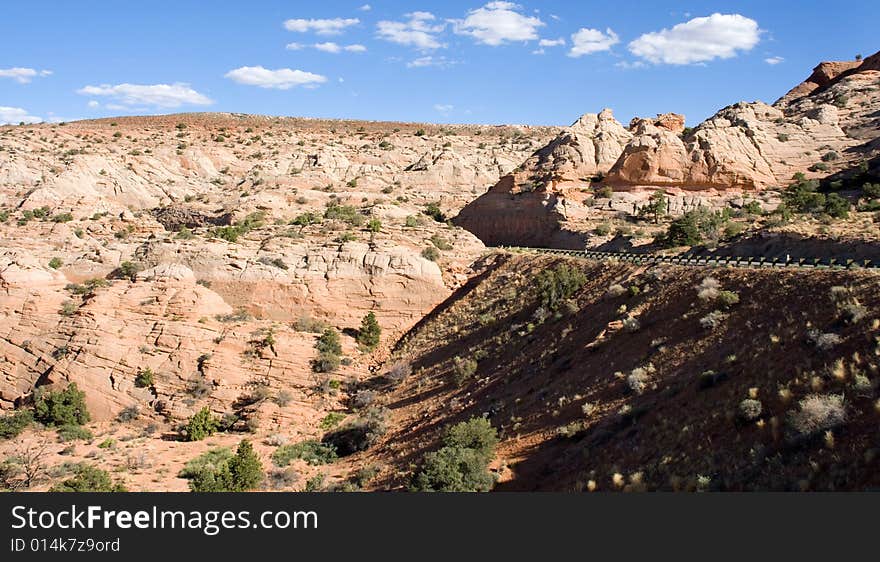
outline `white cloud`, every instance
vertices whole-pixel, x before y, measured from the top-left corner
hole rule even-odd
[[[662,64],[684,65],[709,61],[717,58],[726,59],[736,56],[739,51],[748,51],[760,42],[760,30],[756,21],[738,14],[723,14],[715,13],[707,17],[699,17],[660,31],[644,34],[629,44],[629,51],[635,55],[655,64]]]
[[[34,77],[43,77],[51,75],[53,71],[45,70],[37,70],[32,68],[12,67],[13,68],[0,69],[0,78],[10,78],[21,84],[26,84],[31,82]]]
[[[576,58],[586,55],[609,50],[614,45],[619,43],[619,37],[612,29],[608,28],[604,33],[597,29],[582,28],[571,36],[573,46],[569,51],[568,56]]]
[[[347,28],[359,24],[360,20],[356,18],[335,18],[333,19],[289,19],[284,22],[284,26],[288,31],[297,32],[306,32],[313,31],[320,35],[336,35],[341,33]]]
[[[0,106],[0,125],[26,123],[36,123],[44,121],[40,118],[29,114],[25,109],[13,107]]]
[[[415,47],[422,50],[428,50],[444,48],[444,44],[439,41],[437,35],[445,29],[445,24],[435,24],[436,17],[432,13],[419,11],[404,15],[408,20],[403,22],[387,21],[378,21],[377,26],[377,36],[381,39],[403,45]]]
[[[100,104],[98,101],[94,100],[91,100],[86,104],[91,108],[97,108],[101,105]]]
[[[447,114],[451,112],[454,108],[454,105],[448,104],[435,104],[433,107],[435,110],[441,113]]]
[[[358,9],[361,11],[370,11],[372,8],[370,4],[364,4]]]
[[[467,17],[463,20],[455,20],[454,25],[454,32],[463,35],[468,35],[476,39],[478,43],[493,46],[498,46],[507,42],[518,41],[526,41],[538,39],[537,29],[545,25],[543,21],[536,17],[528,17],[518,12],[522,7],[511,2],[501,1],[493,1],[480,8],[469,11]]]
[[[307,46],[299,43],[293,42],[292,43],[288,43],[285,48],[288,50],[300,50],[306,47]]]
[[[781,63],[785,60],[783,57],[777,56],[767,58],[763,61],[769,65],[776,65]]]
[[[554,40],[548,39],[542,39],[538,42],[540,47],[551,47],[562,46],[566,44],[566,40],[563,38],[559,38]]]
[[[108,97],[120,105],[129,107],[134,106],[147,106],[163,108],[176,108],[182,105],[210,105],[214,101],[183,83],[144,85],[123,83],[116,85],[105,84],[98,86],[85,86],[76,92],[82,95]]]
[[[432,56],[423,56],[411,61],[405,65],[409,68],[417,68],[432,67],[447,68],[456,64],[458,62],[442,56],[438,57]]]
[[[286,90],[296,86],[314,87],[328,80],[325,76],[299,70],[294,70],[287,68],[272,70],[260,66],[250,67],[245,66],[230,71],[223,76],[241,84],[257,86],[263,88]]]
[[[333,42],[327,42],[323,43],[319,43],[312,45],[315,49],[326,52],[336,54],[344,51],[349,52],[364,52],[367,50],[365,46],[357,44],[343,46]]]
[[[542,55],[546,54],[546,52],[544,48],[538,48],[540,49],[533,50],[531,53],[531,54],[536,55]]]

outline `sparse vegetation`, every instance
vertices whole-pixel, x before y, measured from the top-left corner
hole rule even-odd
[[[314,440],[310,440],[291,445],[284,445],[278,448],[272,455],[272,460],[275,465],[279,467],[285,467],[289,465],[292,460],[300,459],[312,466],[318,466],[332,463],[338,458],[335,447]]]
[[[34,395],[34,418],[41,423],[48,426],[81,425],[86,423],[91,419],[85,403],[85,393],[79,390],[76,384],[72,382],[64,390],[46,391],[42,388],[38,388]]]
[[[186,441],[200,441],[213,434],[220,428],[220,421],[212,414],[210,409],[206,406],[190,418],[184,429],[184,436]]]

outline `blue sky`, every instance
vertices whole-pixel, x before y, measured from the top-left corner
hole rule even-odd
[[[581,114],[611,107],[621,121],[668,111],[684,113],[692,126],[731,102],[760,99],[771,103],[806,76],[820,60],[851,60],[858,52],[867,56],[880,49],[875,23],[880,20],[880,1],[852,1],[837,10],[827,2],[660,2],[551,0],[510,2],[416,0],[296,1],[267,0],[198,2],[193,0],[121,2],[90,0],[5,0],[3,4],[4,25],[0,40],[0,121],[68,120],[121,115],[213,111],[337,118],[441,122],[569,124]]]

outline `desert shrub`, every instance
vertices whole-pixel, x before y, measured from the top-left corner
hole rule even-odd
[[[374,313],[371,310],[363,319],[356,339],[358,343],[364,350],[371,351],[375,349],[380,344],[381,328]]]
[[[83,426],[72,424],[68,424],[57,427],[57,433],[60,439],[65,442],[78,440],[89,441],[93,440],[93,433]]]
[[[705,277],[697,288],[698,294],[698,298],[702,301],[706,302],[715,300],[718,297],[720,289],[720,282],[716,279],[712,277]]]
[[[738,404],[737,416],[741,421],[748,422],[755,421],[761,416],[763,407],[761,401],[754,399],[745,399]]]
[[[428,246],[421,252],[421,256],[426,259],[432,261],[436,262],[441,256],[440,251],[436,247],[432,246]]]
[[[34,419],[48,426],[79,425],[86,423],[91,419],[85,401],[85,393],[79,390],[76,383],[71,383],[63,390],[46,392],[42,387],[36,390],[34,397]]]
[[[867,308],[857,302],[854,301],[843,304],[839,306],[840,311],[847,323],[856,324],[865,318],[867,314]]]
[[[412,374],[412,365],[406,361],[399,361],[394,363],[385,376],[392,384],[399,384]]]
[[[848,217],[851,206],[850,202],[843,197],[835,193],[831,193],[826,196],[824,208],[825,212],[831,217],[840,219]]]
[[[34,418],[33,413],[28,410],[17,410],[13,412],[0,417],[0,439],[10,439],[16,437],[33,422]]]
[[[329,430],[334,428],[340,424],[346,417],[345,413],[339,412],[330,412],[320,421],[319,427],[324,430]]]
[[[453,246],[446,240],[437,235],[433,235],[430,239],[430,241],[438,250],[445,251],[453,250]]]
[[[846,411],[843,395],[825,395],[813,394],[806,397],[799,402],[799,410],[790,413],[787,420],[790,438],[796,440],[807,438],[842,425],[846,422]]]
[[[74,476],[63,481],[51,487],[49,492],[126,492],[125,486],[118,482],[114,483],[111,478],[108,472],[87,463],[79,463],[74,469]]]
[[[823,333],[817,330],[811,330],[808,334],[808,340],[820,351],[828,351],[838,345],[842,342],[842,338],[838,335],[834,333]]]
[[[338,220],[346,223],[352,226],[358,227],[364,224],[364,216],[360,214],[357,208],[350,206],[344,206],[337,203],[332,203],[325,209],[324,218],[330,220]]]
[[[321,373],[328,373],[333,372],[338,369],[341,363],[341,355],[342,351],[340,338],[338,332],[332,328],[326,328],[317,341],[315,347],[319,353],[318,357],[311,362],[312,369],[316,372]]]
[[[115,272],[115,276],[119,278],[128,279],[133,280],[136,275],[143,268],[138,264],[136,264],[130,261],[123,261]]]
[[[190,479],[189,488],[194,492],[243,492],[257,488],[264,476],[262,463],[248,440],[241,440],[234,456],[226,448],[225,453],[215,452],[211,458],[205,459],[200,458],[186,466],[181,476]]]
[[[319,215],[311,212],[307,212],[299,215],[290,221],[289,225],[306,226],[313,224],[320,223],[322,219]]]
[[[284,407],[288,405],[293,399],[293,395],[289,391],[285,390],[280,390],[273,399],[273,402],[280,407]]]
[[[299,480],[299,474],[294,468],[288,467],[288,468],[272,470],[267,472],[266,482],[268,487],[274,490],[278,490],[288,488],[294,484]]]
[[[728,308],[737,304],[740,302],[740,297],[736,292],[725,290],[721,290],[718,294],[717,302],[723,306]]]
[[[376,394],[374,391],[364,389],[358,391],[351,397],[350,402],[351,407],[355,409],[364,409],[370,407],[375,402]]]
[[[336,355],[341,355],[342,351],[340,338],[338,332],[332,328],[326,328],[316,342],[315,348],[321,353],[330,353]]]
[[[138,419],[140,415],[140,411],[137,405],[133,405],[125,408],[117,415],[117,421],[125,423],[131,421]]]
[[[718,310],[715,310],[702,317],[699,322],[701,327],[708,330],[714,330],[721,326],[727,315]]]
[[[880,183],[866,183],[862,185],[862,192],[865,197],[872,199],[880,198]]]
[[[382,225],[380,220],[374,218],[368,221],[366,226],[368,231],[375,233],[381,232]]]
[[[58,313],[61,315],[67,317],[73,316],[78,310],[78,305],[74,301],[68,300],[64,300]]]
[[[135,379],[135,386],[139,388],[145,388],[152,387],[155,383],[155,376],[150,368],[146,368],[139,371]]]
[[[73,217],[71,213],[67,212],[57,214],[52,217],[52,221],[56,223],[66,223],[72,221]]]
[[[219,420],[211,413],[210,408],[206,406],[190,418],[184,429],[185,441],[200,441],[211,435],[217,431],[220,424]]]
[[[482,418],[475,418],[469,421],[458,424],[449,429],[444,437],[442,448],[437,451],[428,453],[424,457],[420,471],[414,477],[412,485],[413,490],[428,492],[487,492],[494,486],[494,477],[488,470],[488,465],[494,456],[494,450],[497,443],[497,434],[488,421]]]
[[[297,319],[294,325],[294,329],[300,332],[321,333],[328,328],[327,324],[324,321],[307,316],[304,315]]]
[[[537,282],[540,295],[541,305],[555,311],[563,301],[572,297],[586,282],[586,275],[581,271],[564,264],[560,264],[553,268],[543,270],[538,276]]]
[[[342,427],[324,436],[321,442],[334,448],[336,454],[342,457],[366,450],[377,442],[385,433],[387,429],[384,410],[377,408],[369,408],[356,419],[348,423]]]
[[[53,257],[48,263],[48,267],[49,267],[53,269],[58,269],[63,266],[63,262],[60,258],[56,257]]]
[[[414,228],[418,226],[419,225],[419,221],[417,217],[412,215],[406,217],[405,222],[405,227],[410,228]]]
[[[453,360],[453,367],[452,369],[454,382],[458,385],[462,385],[476,374],[478,367],[478,362],[470,358],[455,357]]]
[[[612,299],[617,298],[624,295],[627,291],[622,285],[618,284],[612,284],[608,289],[605,294],[606,298]]]
[[[315,440],[309,440],[291,445],[285,445],[276,449],[272,456],[272,460],[275,465],[279,467],[285,467],[289,465],[292,460],[301,459],[311,466],[318,466],[332,463],[338,458],[335,447]]]
[[[440,208],[439,203],[431,203],[427,204],[423,212],[426,215],[432,218],[437,222],[446,222],[446,217]]]
[[[627,376],[626,381],[627,386],[630,391],[636,394],[642,394],[647,388],[651,379],[651,369],[640,367],[635,369]]]
[[[730,209],[725,209],[713,212],[701,207],[686,213],[668,225],[667,232],[657,240],[667,247],[692,246],[708,241],[718,240],[721,236],[723,227],[727,224],[730,216]]]
[[[755,200],[751,200],[742,206],[742,210],[745,214],[759,216],[763,214],[763,209],[759,201]]]

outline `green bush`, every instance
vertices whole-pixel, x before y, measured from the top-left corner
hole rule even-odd
[[[324,218],[330,220],[339,220],[347,223],[352,226],[359,227],[364,223],[364,218],[356,208],[352,206],[344,206],[334,202],[327,207],[324,214]]]
[[[496,431],[484,418],[475,418],[467,422],[463,422],[454,426],[447,431],[443,441],[444,445],[440,450],[426,454],[423,460],[421,469],[415,476],[412,486],[413,490],[429,492],[487,492],[494,486],[494,477],[488,470],[488,465],[494,456],[497,439]]]
[[[374,313],[371,310],[363,319],[357,335],[357,342],[364,350],[371,351],[375,349],[380,344],[381,328]]]
[[[47,392],[42,388],[37,389],[34,396],[34,418],[45,425],[50,426],[75,425],[82,425],[91,419],[85,403],[85,393],[79,390],[76,384],[72,382],[64,390]]]
[[[126,488],[119,482],[115,483],[112,481],[108,472],[92,465],[81,463],[75,467],[73,477],[51,487],[49,492],[127,492]]]
[[[48,262],[48,266],[53,269],[58,269],[63,266],[63,262],[60,258],[56,257],[54,257]]]
[[[184,430],[186,441],[200,441],[213,434],[218,430],[220,423],[218,419],[214,417],[207,405],[190,418]]]
[[[140,371],[139,371],[135,379],[135,386],[139,388],[145,388],[152,387],[155,383],[155,378],[154,374],[150,368],[146,368]]]
[[[439,203],[430,203],[426,205],[423,213],[433,219],[437,222],[446,222],[447,218],[440,208]]]
[[[460,386],[475,375],[478,368],[478,364],[475,360],[468,358],[455,357],[453,360],[453,381]]]
[[[93,433],[84,427],[79,425],[67,424],[68,425],[63,425],[57,428],[57,433],[60,439],[65,442],[78,440],[89,441],[93,440]]]
[[[292,445],[285,445],[278,448],[272,455],[272,460],[275,465],[279,467],[284,467],[289,465],[292,460],[299,459],[303,460],[311,466],[315,466],[327,464],[334,462],[338,458],[335,447],[315,440],[308,440]]]
[[[433,235],[430,239],[431,243],[439,250],[444,251],[448,251],[453,249],[453,246],[449,242],[437,235]]]
[[[564,264],[559,264],[555,268],[542,271],[539,275],[537,280],[540,293],[540,301],[542,305],[552,310],[556,310],[566,300],[573,296],[586,282],[586,275],[581,271]]]
[[[292,225],[303,226],[307,226],[312,224],[321,223],[321,217],[314,213],[310,212],[306,212],[299,215],[289,222]]]
[[[226,449],[220,449],[211,451],[189,463],[181,473],[182,477],[190,479],[189,488],[194,492],[242,492],[254,489],[258,487],[264,476],[262,463],[254,451],[250,442],[242,439],[234,456]]]
[[[33,413],[28,410],[17,410],[0,418],[0,439],[8,439],[16,437],[29,425],[33,422],[34,418]]]
[[[312,361],[312,368],[315,372],[324,373],[334,372],[340,366],[342,350],[340,338],[338,333],[335,329],[327,327],[318,339],[315,346],[319,354],[317,358]]]
[[[850,202],[843,197],[835,193],[831,193],[826,196],[826,199],[824,209],[827,214],[834,218],[842,219],[848,217],[851,206]]]
[[[52,221],[56,223],[64,223],[72,221],[73,217],[71,213],[67,212],[65,213],[61,213],[56,215],[52,217]]]
[[[381,231],[382,225],[380,220],[376,219],[371,219],[367,224],[367,229],[371,232],[377,233]]]
[[[432,246],[428,246],[421,252],[421,256],[426,259],[432,261],[436,262],[441,256],[440,251],[436,247]]]

